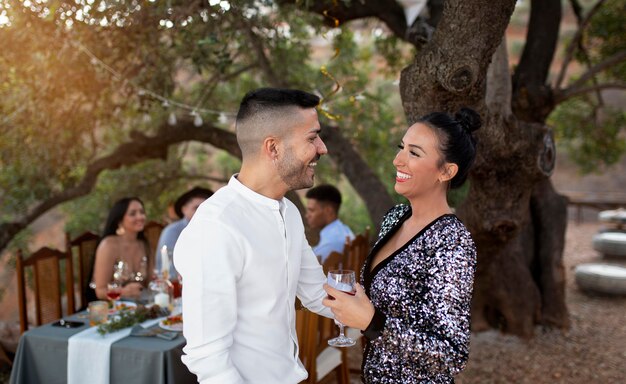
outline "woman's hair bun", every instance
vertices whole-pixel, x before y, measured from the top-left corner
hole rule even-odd
[[[455,118],[468,133],[470,133],[478,129],[482,126],[482,122],[479,114],[474,110],[469,108],[463,107],[455,114]]]

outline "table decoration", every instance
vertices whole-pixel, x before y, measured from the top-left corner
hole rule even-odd
[[[97,331],[99,334],[103,335],[121,330],[150,319],[155,319],[160,317],[167,316],[169,312],[166,308],[162,308],[156,304],[148,307],[141,305],[137,306],[134,311],[126,310],[119,312],[107,322],[99,325]]]

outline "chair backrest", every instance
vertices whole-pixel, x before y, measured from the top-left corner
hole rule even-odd
[[[328,271],[332,270],[341,269],[344,263],[344,255],[345,254],[333,251],[327,257],[322,264],[323,270],[325,275],[327,275]]]
[[[148,263],[148,273],[151,274],[156,264],[156,260],[155,257],[156,253],[156,249],[160,235],[165,225],[155,221],[150,221],[145,225],[144,229],[144,233],[148,242],[149,246]]]
[[[296,332],[298,340],[299,350],[299,357],[303,364],[309,375],[308,379],[302,383],[317,383],[316,370],[316,360],[318,353],[318,328],[319,316],[316,314],[306,309],[300,309],[296,311]]]
[[[370,250],[369,239],[369,227],[367,227],[363,233],[356,235],[353,240],[346,239],[345,251],[346,257],[344,268],[350,270],[354,270],[356,274],[356,278],[357,282],[360,281],[360,275],[361,269]]]
[[[67,240],[68,246],[72,253],[73,257],[77,260],[78,279],[78,285],[80,292],[80,308],[86,308],[88,303],[88,299],[86,296],[87,289],[89,285],[94,263],[96,250],[100,237],[88,230],[71,241],[68,233],[67,236]]]
[[[74,313],[73,267],[71,254],[69,250],[65,252],[54,249],[43,247],[32,254],[28,259],[24,260],[21,250],[17,252],[16,264],[21,334],[28,329],[28,316],[26,294],[26,286],[25,269],[32,266],[33,274],[34,292],[36,316],[35,320],[37,326],[63,317],[61,300],[62,294],[61,261],[65,260],[65,289],[67,297],[67,315]]]

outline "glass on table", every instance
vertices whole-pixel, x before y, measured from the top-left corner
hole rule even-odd
[[[117,300],[119,300],[121,296],[122,290],[122,286],[120,283],[116,282],[111,282],[107,284],[107,292],[106,294],[111,303],[111,307],[114,309],[116,308]]]
[[[355,272],[350,270],[332,270],[328,272],[327,282],[330,286],[336,289],[351,295],[356,295],[355,283],[356,284]],[[340,333],[338,337],[328,340],[328,345],[336,347],[347,347],[355,345],[356,341],[344,335],[344,325],[335,319],[335,323],[340,327]],[[330,299],[334,299],[335,298],[329,295]]]
[[[103,301],[97,300],[99,301],[93,301],[88,304],[88,314],[89,322],[90,326],[98,325],[107,321],[108,313],[108,301]]]

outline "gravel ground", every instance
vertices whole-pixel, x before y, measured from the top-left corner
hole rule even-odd
[[[456,384],[534,383],[566,383],[571,384],[626,383],[626,297],[610,297],[590,295],[579,291],[574,280],[574,269],[576,265],[587,262],[604,262],[598,253],[591,248],[592,237],[603,226],[596,222],[577,224],[570,220],[567,231],[564,259],[567,276],[567,303],[570,314],[571,328],[565,331],[537,327],[535,337],[529,341],[523,341],[513,336],[503,335],[495,330],[472,335],[470,358],[466,369],[456,377]],[[360,348],[349,349],[350,368],[360,367]],[[333,372],[321,382],[325,384],[337,383]],[[359,375],[352,373],[350,383],[360,383]]]

